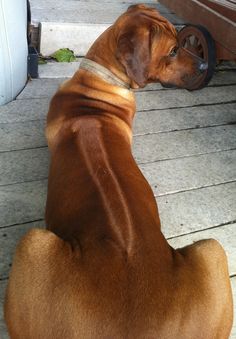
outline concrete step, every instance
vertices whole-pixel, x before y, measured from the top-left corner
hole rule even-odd
[[[74,52],[78,56],[84,56],[87,52],[89,48],[98,37],[100,35],[111,25],[109,24],[101,24],[65,23],[45,22],[41,22],[40,27],[39,42],[40,40],[39,49],[40,53],[44,56],[49,56],[59,49],[64,48],[68,48]]]
[[[39,25],[39,48],[41,53],[46,56],[50,55],[60,48],[69,48],[74,51],[77,56],[84,56],[89,48],[97,37],[113,23],[129,6],[137,3],[137,1],[118,1],[114,2],[108,0],[99,2],[91,1],[87,1],[72,0],[68,1],[62,0],[54,1],[56,0],[31,0],[32,21],[34,25]],[[170,21],[177,25],[182,25],[183,21],[158,2],[153,0],[148,0],[146,4],[155,8]]]

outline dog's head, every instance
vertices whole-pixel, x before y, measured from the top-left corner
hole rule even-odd
[[[208,65],[203,61],[183,48],[179,48],[176,31],[173,25],[160,15],[156,9],[141,5],[135,5],[129,7],[127,11],[118,19],[114,26],[115,34],[117,38],[117,50],[116,57],[125,69],[127,74],[131,80],[131,87],[135,88],[142,87],[151,82],[159,82],[166,87],[173,87],[190,88],[195,81],[200,72],[204,71]]]

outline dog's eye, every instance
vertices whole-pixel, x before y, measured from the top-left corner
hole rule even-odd
[[[176,45],[171,51],[169,54],[170,57],[175,57],[177,54],[178,48]]]

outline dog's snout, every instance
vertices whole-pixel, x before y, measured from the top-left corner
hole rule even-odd
[[[198,65],[198,70],[201,72],[203,72],[207,70],[208,68],[208,63],[203,61],[200,61]]]

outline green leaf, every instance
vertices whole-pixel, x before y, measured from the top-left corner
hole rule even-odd
[[[39,65],[46,64],[47,64],[47,62],[43,57],[39,57],[38,59],[38,63]]]
[[[76,60],[76,58],[74,54],[74,52],[67,48],[64,48],[60,49],[52,54],[52,58],[56,59],[59,62],[71,62]]]

